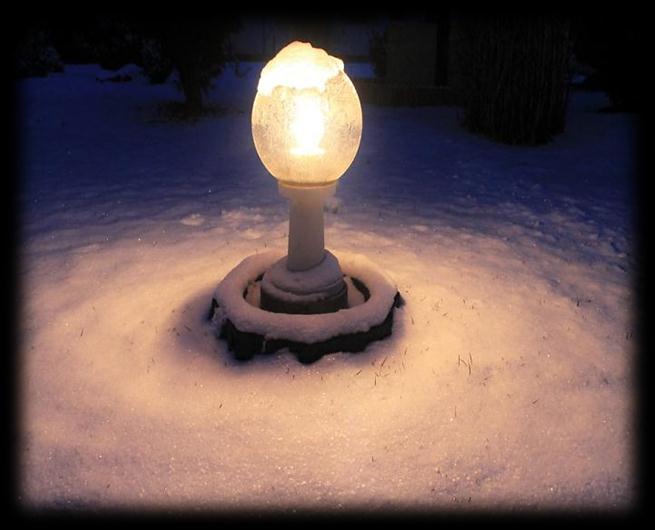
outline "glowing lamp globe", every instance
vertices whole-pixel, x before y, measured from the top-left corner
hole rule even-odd
[[[337,311],[347,305],[346,287],[338,260],[324,248],[323,206],[326,199],[334,193],[337,181],[352,163],[360,143],[362,128],[362,109],[356,90],[344,70],[343,61],[310,44],[296,41],[286,46],[262,69],[252,110],[252,133],[256,150],[264,166],[278,181],[280,194],[290,201],[288,254],[264,274],[261,287],[262,307],[270,311],[315,313]]]
[[[344,71],[344,62],[309,44],[295,41],[283,48],[262,70],[252,111],[252,133],[257,153],[267,170],[280,182],[294,186],[325,185],[337,181],[349,167],[356,154],[360,143],[362,127],[362,112],[360,102],[354,86]]]
[[[257,353],[268,353],[287,348],[303,363],[314,362],[326,353],[340,351],[359,352],[372,342],[391,335],[394,308],[402,302],[396,286],[386,275],[363,256],[341,253],[343,272],[338,258],[324,247],[324,203],[335,191],[338,180],[349,168],[358,150],[362,132],[362,109],[354,86],[344,71],[343,61],[308,43],[291,42],[262,68],[252,111],[252,132],[255,148],[264,166],[277,181],[280,194],[289,200],[288,253],[272,250],[246,258],[221,281],[212,300],[211,319],[220,324],[220,335],[239,359],[248,359]]]

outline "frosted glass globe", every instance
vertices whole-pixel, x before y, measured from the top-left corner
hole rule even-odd
[[[310,44],[295,41],[283,48],[262,70],[252,111],[252,133],[257,153],[267,170],[281,182],[292,185],[322,185],[336,181],[348,169],[356,154],[360,143],[362,127],[362,114],[360,102],[354,86],[343,70],[343,62]]]

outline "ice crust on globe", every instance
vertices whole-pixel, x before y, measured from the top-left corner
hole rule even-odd
[[[336,181],[348,169],[358,150],[362,129],[362,113],[360,101],[352,83],[344,71],[342,61],[309,44],[295,41],[283,48],[262,70],[252,111],[252,133],[257,152],[263,164],[271,174],[281,182],[291,185],[322,185]]]

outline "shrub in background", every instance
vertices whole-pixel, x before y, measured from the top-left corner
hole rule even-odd
[[[17,77],[22,78],[26,77],[45,76],[49,73],[63,71],[63,64],[58,53],[51,43],[49,36],[45,30],[34,28],[30,28],[23,33],[19,39],[16,47],[15,68],[15,73]]]
[[[160,42],[154,39],[144,38],[142,41],[140,63],[144,72],[151,84],[162,84],[167,80],[173,68],[170,60],[164,56]]]
[[[574,27],[576,31],[575,48],[576,55],[580,60],[594,69],[596,73],[587,84],[590,88],[605,91],[609,97],[612,111],[637,111],[645,108],[647,79],[644,73],[647,68],[646,52],[653,47],[648,45],[649,34],[646,30],[647,18],[637,11],[618,12],[609,6],[599,6],[593,13],[577,15],[574,19]]]
[[[387,30],[382,31],[372,31],[369,37],[369,56],[372,63],[376,78],[382,79],[386,78],[387,57]]]
[[[210,89],[212,79],[221,73],[226,63],[232,58],[229,49],[229,34],[237,29],[239,24],[236,19],[227,17],[214,17],[208,16],[201,18],[186,18],[137,21],[133,25],[142,36],[155,42],[160,48],[161,58],[177,70],[179,77],[179,85],[185,97],[185,105],[189,114],[199,114],[203,108],[203,95]]]
[[[105,70],[116,70],[127,64],[140,62],[142,39],[133,29],[127,21],[117,17],[99,17],[94,20],[95,32],[92,43],[94,60]]]

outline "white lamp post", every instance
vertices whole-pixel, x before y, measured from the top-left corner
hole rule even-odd
[[[293,42],[278,53],[262,70],[252,111],[252,133],[257,152],[265,167],[278,181],[280,194],[290,201],[288,255],[266,272],[262,281],[262,308],[270,311],[292,313],[317,313],[335,311],[346,307],[346,288],[337,259],[324,248],[323,204],[334,193],[337,181],[352,163],[360,144],[362,125],[361,105],[354,86],[344,71],[342,61],[307,43]]]

